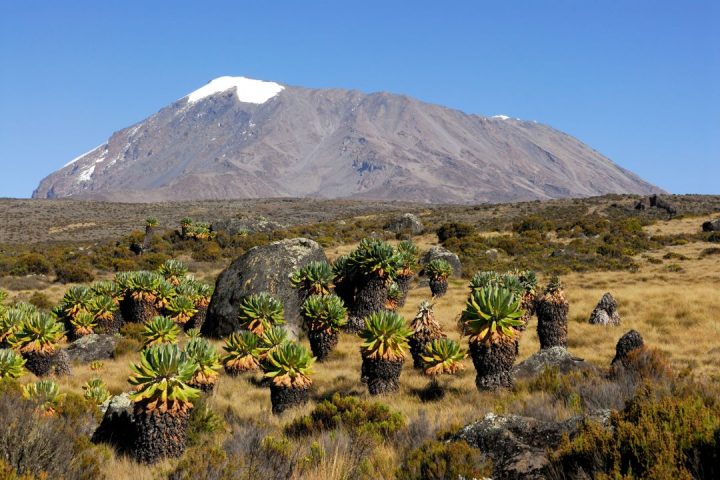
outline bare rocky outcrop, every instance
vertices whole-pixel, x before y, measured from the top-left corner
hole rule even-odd
[[[451,440],[465,440],[470,446],[480,449],[482,453],[492,460],[493,468],[493,478],[526,480],[545,479],[549,477],[554,468],[548,452],[558,447],[565,434],[571,438],[576,435],[580,426],[585,419],[593,420],[606,427],[610,425],[610,410],[600,410],[587,415],[576,416],[562,422],[547,422],[528,417],[513,415],[501,416],[490,412],[482,420],[465,426]]]
[[[621,322],[620,316],[617,310],[617,301],[609,292],[604,294],[591,314],[589,320],[590,324],[610,326],[619,326]]]
[[[74,341],[67,347],[66,351],[71,361],[86,363],[98,360],[108,359],[113,357],[118,338],[113,335],[90,334],[82,337]]]
[[[547,349],[541,350],[515,366],[513,371],[516,378],[533,378],[544,372],[547,369],[556,369],[559,373],[564,374],[576,371],[597,371],[597,367],[581,358],[573,356],[568,350],[560,346],[556,346]]]
[[[317,242],[304,238],[294,238],[252,248],[236,260],[218,276],[205,321],[202,327],[203,334],[218,338],[226,336],[240,329],[238,317],[238,308],[242,299],[252,294],[267,292],[283,302],[286,327],[295,337],[299,334],[302,321],[300,314],[301,301],[296,290],[290,284],[290,275],[297,269],[313,261],[327,261],[324,251]]]
[[[677,209],[672,205],[662,198],[656,194],[649,197],[650,207],[654,207],[663,210],[665,210],[668,214],[673,215],[677,214]]]

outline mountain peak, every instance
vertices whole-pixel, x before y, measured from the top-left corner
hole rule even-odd
[[[105,143],[43,179],[33,195],[36,199],[69,197],[140,202],[209,199],[283,197],[308,197],[398,200],[443,203],[472,203],[589,196],[610,193],[656,193],[660,190],[627,171],[578,140],[546,126],[501,115],[492,118],[469,114],[390,93],[364,94],[356,90],[291,88],[276,83],[240,77],[219,77],[143,121],[114,133]],[[283,102],[270,100],[281,93]]]
[[[194,103],[212,95],[230,90],[235,89],[238,100],[245,103],[262,104],[282,91],[285,87],[277,83],[253,79],[241,76],[236,77],[230,76],[222,76],[212,80],[205,85],[186,96],[188,103]]]

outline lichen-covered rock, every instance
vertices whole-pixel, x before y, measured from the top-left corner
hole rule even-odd
[[[424,226],[417,216],[413,214],[407,213],[393,220],[383,228],[397,234],[403,234],[418,235],[424,232]]]
[[[533,378],[540,374],[549,368],[553,369],[557,369],[559,373],[566,374],[574,371],[597,370],[594,365],[570,354],[568,350],[560,346],[556,346],[547,349],[541,350],[515,366],[513,370],[516,378]]]
[[[296,290],[291,286],[289,277],[297,269],[313,261],[327,261],[325,254],[319,244],[306,238],[294,238],[252,248],[236,260],[219,275],[202,330],[203,334],[214,337],[224,337],[241,328],[236,314],[240,303],[246,296],[267,291],[283,303],[287,330],[293,335],[298,336],[302,322],[300,314],[300,299]]]
[[[493,478],[538,480],[548,478],[554,469],[548,452],[558,447],[564,435],[572,437],[577,434],[580,424],[587,418],[609,428],[610,418],[609,411],[601,410],[586,416],[576,416],[562,422],[545,422],[532,418],[515,415],[501,416],[489,413],[481,420],[465,426],[452,439],[453,441],[464,440],[471,446],[479,449],[493,461]]]
[[[439,246],[433,246],[421,259],[420,263],[423,267],[433,260],[438,259],[442,259],[448,262],[453,267],[453,276],[457,278],[462,277],[462,265],[457,255],[443,247]]]
[[[103,413],[103,418],[100,424],[92,436],[93,443],[107,443],[113,446],[122,452],[127,452],[130,448],[134,434],[133,417],[133,404],[127,392],[111,397],[102,404],[100,408]]]
[[[619,326],[621,322],[620,316],[617,310],[617,302],[609,292],[604,294],[591,314],[589,320],[589,324]]]
[[[66,351],[71,361],[87,363],[99,360],[108,359],[113,357],[118,338],[113,335],[90,334],[82,337],[74,341],[67,347]]]

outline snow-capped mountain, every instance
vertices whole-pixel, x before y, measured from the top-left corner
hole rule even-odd
[[[145,201],[300,196],[464,203],[494,202],[621,193],[648,193],[661,191],[574,138],[545,125],[501,115],[489,117],[468,114],[404,96],[385,93],[366,94],[355,90],[299,88],[241,77],[219,77],[139,123],[114,133],[107,142],[75,159],[41,181],[33,198],[56,198],[69,197],[141,202]]]

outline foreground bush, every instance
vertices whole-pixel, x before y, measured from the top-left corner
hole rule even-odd
[[[57,415],[49,417],[43,417],[36,412],[36,404],[23,399],[18,387],[4,380],[0,385],[0,417],[2,421],[0,428],[0,478],[18,479],[35,478],[78,480],[103,478],[101,471],[101,464],[107,460],[108,453],[105,448],[92,446],[85,434],[93,425],[93,415],[88,409],[90,405],[75,396],[69,396],[58,406]]]
[[[304,435],[310,435],[329,430],[343,428],[353,435],[367,434],[379,440],[388,438],[404,426],[405,421],[401,413],[392,411],[387,405],[375,402],[367,402],[351,396],[342,396],[337,392],[331,399],[320,402],[311,413],[295,420],[287,426],[286,431],[289,435],[299,436]]]
[[[439,480],[463,478],[468,479],[480,479],[490,477],[492,473],[492,467],[490,463],[483,460],[480,450],[472,448],[465,441],[452,442],[428,441],[410,453],[396,473],[397,480]]]
[[[561,470],[566,472],[581,470],[595,478],[666,478],[679,479],[702,478],[718,478],[720,470],[720,395],[717,389],[706,391],[697,386],[677,386],[666,390],[661,386],[651,386],[647,385],[629,402],[623,410],[612,414],[612,430],[607,430],[589,420],[581,426],[580,433],[572,440],[566,438],[555,456]]]

